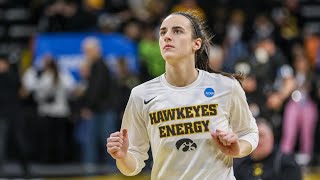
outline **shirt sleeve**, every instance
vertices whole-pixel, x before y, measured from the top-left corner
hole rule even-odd
[[[258,134],[258,130],[255,118],[253,116],[249,108],[246,98],[245,93],[240,84],[237,80],[233,80],[232,94],[230,102],[230,124],[233,131],[238,136],[240,140],[244,140],[250,143],[252,147],[251,151],[252,151],[257,147],[259,138]]]
[[[128,131],[129,145],[128,153],[131,153],[134,157],[136,161],[136,167],[135,171],[129,174],[122,173],[128,176],[133,176],[139,173],[145,165],[144,161],[148,159],[148,151],[150,147],[149,141],[149,137],[148,135],[146,126],[144,121],[141,115],[141,106],[140,108],[136,105],[134,91],[132,91],[124,113],[121,129],[127,129]]]

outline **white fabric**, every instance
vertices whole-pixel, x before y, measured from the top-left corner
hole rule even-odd
[[[70,88],[69,81],[70,83],[69,78],[66,78],[61,75],[59,75],[60,80],[59,81],[57,85],[54,85],[54,80],[53,75],[52,73],[44,72],[37,80],[37,85],[35,88],[35,96],[38,103],[38,111],[41,116],[45,116],[47,115],[53,117],[66,117],[70,114],[70,110],[68,102],[68,97]],[[46,102],[46,98],[51,95],[51,96],[54,96],[54,102],[49,102],[51,103]]]
[[[137,175],[145,165],[144,160],[148,159],[149,140],[150,140],[154,162],[152,170],[151,178],[156,180],[163,179],[167,180],[190,179],[211,179],[234,180],[233,169],[233,162],[232,158],[223,154],[217,147],[208,130],[210,125],[213,124],[217,126],[216,128],[222,130],[231,130],[237,134],[239,138],[248,141],[255,150],[258,142],[258,131],[255,120],[250,111],[247,104],[245,94],[240,85],[236,80],[217,74],[211,74],[205,71],[199,70],[199,75],[196,81],[185,87],[174,87],[167,82],[164,75],[162,75],[152,80],[135,87],[132,91],[123,117],[122,128],[128,129],[129,141],[129,153],[133,154],[137,163],[137,169],[132,173],[127,175]],[[191,145],[188,150],[183,151],[182,145],[177,149],[178,141],[185,138],[190,139],[191,143],[186,141],[183,145]],[[166,136],[167,129],[163,127],[174,127],[175,132],[169,133],[170,136],[161,138],[160,135]],[[209,93],[208,97],[204,94],[206,88],[213,88],[214,94],[211,98]],[[178,118],[178,109],[183,113]],[[157,114],[156,118],[150,119],[153,114]],[[169,118],[169,112],[173,112]],[[149,101],[146,105],[144,101]],[[162,118],[161,122],[157,123]],[[176,133],[180,135],[174,135]]]

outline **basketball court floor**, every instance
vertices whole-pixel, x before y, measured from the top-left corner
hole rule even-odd
[[[127,177],[123,175],[113,166],[98,166],[94,168],[93,167],[94,171],[89,172],[87,167],[85,170],[82,166],[76,165],[63,165],[58,166],[48,165],[39,165],[33,164],[30,169],[32,176],[28,180],[150,180],[150,169],[146,169],[137,176],[131,177]],[[0,180],[26,180],[23,178],[21,169],[18,165],[14,164],[10,164],[5,167],[4,171],[0,171]],[[303,168],[304,176],[303,180],[320,180],[320,165],[315,167],[307,168]]]
[[[50,178],[45,180],[150,180],[150,176],[146,175],[142,175],[131,177],[127,177],[120,175],[109,175],[107,176],[101,176],[83,177],[78,177],[60,178]],[[320,173],[318,174],[309,174],[305,175],[303,180],[320,180]]]

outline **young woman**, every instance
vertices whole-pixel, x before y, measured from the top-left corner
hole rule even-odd
[[[172,14],[165,18],[161,25],[159,42],[162,56],[166,62],[166,73],[152,80],[135,87],[132,91],[124,114],[121,131],[113,133],[108,137],[106,146],[108,153],[115,159],[118,169],[124,174],[130,176],[138,174],[145,165],[144,161],[148,158],[148,152],[150,142],[154,162],[151,175],[151,179],[210,179],[214,178],[227,179],[234,179],[232,158],[246,156],[256,148],[258,141],[258,130],[254,119],[247,105],[245,94],[240,84],[237,80],[241,76],[206,72],[208,65],[208,51],[210,44],[202,25],[196,17],[189,13],[178,12]]]

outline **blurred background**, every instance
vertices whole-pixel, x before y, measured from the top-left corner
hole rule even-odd
[[[265,118],[272,124],[275,138],[274,144],[284,153],[292,155],[303,171],[305,179],[320,179],[320,124],[319,119],[320,77],[320,1],[315,0],[138,0],[0,0],[0,179],[17,178],[46,179],[54,178],[77,179],[88,177],[99,179],[128,179],[121,176],[115,166],[115,162],[105,152],[105,142],[110,133],[119,129],[122,115],[132,88],[164,73],[164,61],[161,56],[158,43],[158,30],[162,19],[171,12],[193,10],[205,21],[212,38],[210,65],[214,70],[229,72],[241,72],[248,77],[242,82],[251,111],[256,118]],[[142,174],[136,179],[148,179],[152,163],[150,158]]]

